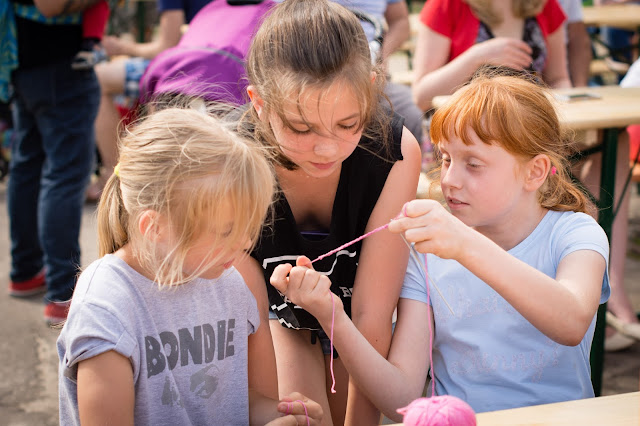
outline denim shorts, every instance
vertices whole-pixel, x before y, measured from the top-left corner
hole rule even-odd
[[[151,60],[135,57],[134,58],[130,58],[125,61],[125,75],[124,96],[136,99],[139,97],[140,92],[139,83]]]
[[[320,330],[311,330],[311,344],[315,344],[319,340],[324,356],[331,354],[331,341],[328,335],[321,328]],[[277,315],[271,310],[269,310],[269,320],[278,320]],[[333,347],[333,358],[335,359],[339,357],[337,350]]]

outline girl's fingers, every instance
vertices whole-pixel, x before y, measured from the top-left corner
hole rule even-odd
[[[296,261],[296,266],[298,266],[305,267],[313,269],[313,267],[309,258],[305,256],[299,256]]]
[[[270,283],[278,290],[282,293],[286,292],[288,288],[288,279],[287,277],[293,266],[289,264],[281,264],[276,267],[273,272],[270,278]]]
[[[309,419],[311,424],[318,424],[323,415],[322,407],[316,402],[305,397],[299,393],[295,392],[286,397],[282,398],[277,408],[279,412],[289,415],[295,416],[299,423],[297,423],[307,425],[307,416]]]

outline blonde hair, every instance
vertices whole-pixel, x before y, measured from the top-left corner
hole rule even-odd
[[[118,170],[109,179],[104,189],[98,209],[98,236],[100,256],[114,252],[130,243],[135,257],[146,270],[156,272],[156,281],[162,285],[178,285],[191,280],[221,259],[222,255],[249,238],[255,244],[275,191],[275,178],[264,149],[229,130],[230,125],[201,111],[176,108],[169,108],[154,113],[127,129],[120,142]],[[211,234],[219,235],[221,223],[221,204],[231,209],[234,218],[232,228],[224,230],[225,235],[217,237],[211,247],[210,260],[188,276],[182,270],[189,248],[202,233],[217,230]],[[160,249],[139,230],[139,220],[146,211],[155,211],[165,218],[177,239],[171,248]]]
[[[503,15],[495,10],[493,4],[493,0],[464,0],[471,8],[476,17],[490,27],[494,27],[500,24],[503,19]],[[541,12],[545,5],[547,0],[512,0],[511,2],[513,15],[517,18],[524,19],[538,15]]]
[[[277,115],[285,126],[293,128],[285,114],[285,101],[296,98],[300,115],[304,118],[303,104],[309,89],[325,91],[337,83],[351,88],[360,105],[359,131],[363,129],[366,135],[387,142],[389,115],[380,102],[384,95],[385,76],[380,67],[372,64],[368,41],[357,17],[349,10],[335,2],[324,0],[288,0],[276,6],[259,28],[253,40],[247,56],[247,74],[249,82],[264,101],[264,112],[266,116]],[[277,148],[278,144],[268,122],[261,121],[254,109],[250,108],[247,119],[251,124],[258,140]],[[290,169],[296,169],[295,165],[280,151],[276,159],[279,164]],[[390,152],[388,145],[383,147],[386,153]]]
[[[445,104],[435,112],[431,122],[430,133],[431,139],[436,148],[441,141],[450,139],[454,136],[459,138],[467,145],[473,144],[468,132],[469,128],[486,144],[496,144],[515,156],[527,160],[541,154],[547,155],[556,171],[549,174],[545,183],[538,191],[538,199],[542,207],[552,210],[563,211],[592,212],[594,207],[581,189],[571,181],[567,159],[572,149],[572,141],[569,134],[562,129],[552,102],[552,96],[548,90],[534,83],[529,77],[512,75],[512,70],[506,70],[501,75],[501,69],[494,69],[490,72],[481,71],[466,85],[456,91]]]

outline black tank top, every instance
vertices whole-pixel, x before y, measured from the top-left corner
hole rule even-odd
[[[300,233],[286,198],[282,194],[275,204],[273,225],[264,227],[259,242],[251,255],[262,265],[268,292],[270,308],[277,316],[282,325],[289,328],[319,330],[320,326],[316,319],[306,311],[292,303],[269,284],[270,276],[277,265],[284,263],[294,264],[298,256],[305,255],[312,260],[364,234],[370,216],[376,204],[391,169],[396,161],[402,160],[401,147],[401,139],[404,119],[394,114],[391,121],[391,130],[390,135],[393,139],[390,162],[368,151],[380,151],[380,142],[364,137],[360,140],[358,148],[343,162],[333,207],[330,228],[327,233]],[[346,313],[351,317],[351,295],[362,244],[360,240],[359,242],[315,263],[313,268],[327,274],[332,283],[331,290],[342,299]]]

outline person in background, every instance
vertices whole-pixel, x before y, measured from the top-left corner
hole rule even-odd
[[[346,0],[333,0],[351,10],[359,16],[372,51],[372,60],[382,63],[383,69],[387,70],[389,56],[396,51],[409,39],[410,33],[408,5],[405,0],[362,0],[358,1]],[[402,84],[387,81],[384,92],[388,98],[394,110],[405,119],[405,125],[416,138],[421,145],[426,142],[423,127],[423,113],[413,102],[410,88]],[[367,21],[372,19],[377,25]],[[380,35],[378,28],[383,31]]]
[[[619,212],[615,219],[611,241],[610,278],[611,296],[608,302],[607,323],[612,327],[607,330],[604,346],[606,351],[616,351],[628,348],[640,338],[640,325],[632,307],[624,286],[625,267],[628,242],[628,218],[630,202],[630,195],[628,191],[621,203]],[[567,42],[568,64],[573,85],[577,87],[586,87],[589,79],[589,68],[592,57],[590,37],[582,20],[582,5],[580,0],[558,0],[567,15]],[[598,151],[576,164],[574,171],[586,185],[592,194],[599,195],[600,181],[601,155]],[[624,131],[619,135],[616,183],[616,203],[618,200],[627,179],[629,155],[630,132]],[[597,138],[603,138],[600,133]]]
[[[11,148],[10,176],[7,188],[9,225],[11,242],[11,262],[9,294],[15,297],[24,297],[45,292],[44,320],[50,324],[61,323],[66,317],[69,303],[75,287],[80,259],[79,237],[84,196],[94,158],[94,142],[93,123],[97,113],[99,98],[99,86],[93,69],[74,70],[71,65],[74,57],[81,50],[82,36],[81,13],[95,2],[68,0],[11,0],[15,21],[18,63],[12,74],[14,139]]]
[[[157,34],[151,42],[139,43],[112,36],[105,36],[102,43],[107,54],[113,60],[99,63],[95,68],[101,88],[100,106],[95,125],[97,147],[102,161],[102,169],[99,173],[99,177],[87,190],[87,201],[98,201],[105,182],[112,173],[117,157],[117,147],[118,125],[121,119],[121,114],[114,100],[115,95],[123,95],[127,98],[137,100],[139,93],[139,81],[151,59],[166,49],[177,45],[180,39],[182,25],[189,22],[202,7],[211,0],[158,0],[157,5],[160,16]]]
[[[625,288],[623,280],[612,282],[612,294],[607,306],[607,324],[611,327],[605,339],[605,349],[611,351],[627,349],[640,340],[640,322]],[[633,125],[628,127],[626,133],[629,137],[629,148],[628,152],[630,163],[633,168],[632,173],[632,181],[640,183],[640,165],[634,164],[639,155],[640,147],[640,125]],[[620,87],[640,87],[640,60],[636,60],[620,83]],[[624,244],[620,243],[621,255],[626,253],[629,240],[626,234],[620,232],[619,237],[624,239]],[[616,181],[627,178],[626,174],[622,177],[616,176]],[[618,215],[625,214],[628,210],[622,210]],[[625,145],[620,145],[619,151],[625,149]]]
[[[468,80],[479,67],[487,64],[510,67],[519,70],[527,70],[540,76],[552,88],[571,88],[567,65],[566,43],[564,27],[565,15],[556,0],[428,0],[420,13],[420,26],[417,37],[414,59],[415,80],[412,89],[415,103],[424,111],[431,109],[433,96],[448,95]]]
[[[558,0],[559,3],[567,17],[565,25],[567,52],[567,59],[570,79],[573,87],[587,87],[590,75],[589,72],[592,55],[591,40],[586,27],[583,21],[582,4],[582,0]]]
[[[73,69],[83,69],[92,67],[102,61],[107,59],[106,54],[100,44],[104,34],[109,16],[109,6],[108,1],[104,0],[98,2],[89,8],[83,13],[82,20],[83,40],[81,50],[76,56],[72,64]]]

